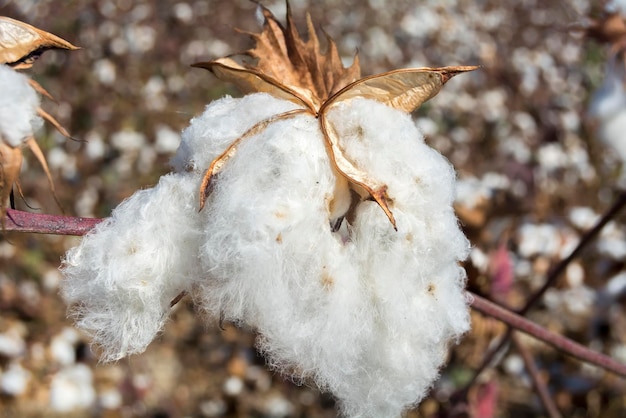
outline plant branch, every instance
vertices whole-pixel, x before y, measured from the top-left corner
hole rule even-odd
[[[566,268],[582,251],[586,246],[590,244],[601,231],[607,223],[613,219],[626,205],[626,191],[623,191],[619,196],[611,208],[600,218],[596,224],[583,235],[575,248],[570,254],[551,269],[547,276],[543,286],[530,297],[522,309],[518,311],[521,315],[525,314],[540,301],[545,292],[554,285]],[[487,353],[482,362],[470,380],[464,391],[467,392],[467,390],[480,375],[493,361],[509,342],[512,334],[510,327],[498,345]]]
[[[3,230],[30,233],[52,234],[59,235],[84,235],[103,219],[96,218],[89,218],[41,214],[26,212],[12,209],[8,209],[3,222]]]
[[[608,222],[614,219],[617,214],[626,206],[626,191],[622,191],[611,208],[599,219],[597,223],[582,236],[576,247],[567,257],[563,259],[555,266],[551,269],[546,278],[544,285],[529,298],[523,308],[518,311],[521,315],[526,314],[529,310],[537,304],[546,291],[554,285],[560,276],[571,262],[581,253],[584,248],[594,240]]]
[[[502,321],[511,327],[528,334],[556,348],[581,360],[599,366],[626,378],[626,365],[618,362],[611,358],[600,353],[591,350],[563,336],[553,333],[516,313],[492,302],[478,295],[468,292],[472,299],[472,307],[478,311]],[[32,233],[39,233],[63,235],[84,235],[103,219],[38,214],[8,209],[4,224],[4,230]],[[499,346],[504,346],[510,335],[508,332]],[[626,192],[621,196],[622,206],[626,203]],[[592,229],[597,233],[602,228],[597,226]],[[616,209],[608,213],[617,213]],[[589,238],[580,241],[589,242]],[[177,297],[173,303],[179,302]],[[573,253],[579,252],[578,247]],[[606,214],[604,218],[609,218]],[[606,224],[606,220],[602,225]]]
[[[520,315],[482,297],[470,292],[473,298],[472,307],[482,313],[488,315],[504,322],[511,327],[527,334],[549,345],[584,362],[593,364],[620,376],[626,378],[626,364],[621,363],[608,356],[592,350],[576,342],[561,335],[552,332]]]

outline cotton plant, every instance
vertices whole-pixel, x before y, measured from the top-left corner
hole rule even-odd
[[[0,15],[0,216],[3,220],[13,185],[17,183],[23,159],[22,149],[28,148],[33,152],[45,171],[51,188],[54,193],[54,187],[45,157],[34,137],[34,133],[42,124],[44,119],[50,122],[64,135],[69,136],[63,127],[40,107],[40,94],[50,97],[46,90],[33,80],[18,71],[30,68],[38,57],[47,50],[54,49],[77,50],[74,45],[54,35],[19,21]]]
[[[97,226],[64,256],[62,293],[78,326],[89,333],[107,361],[142,352],[167,321],[173,303],[188,293],[209,321],[227,321],[256,330],[258,347],[266,356],[269,365],[297,382],[312,382],[334,394],[345,417],[395,417],[424,398],[446,358],[448,347],[469,329],[468,301],[464,293],[465,273],[458,263],[468,255],[469,244],[459,227],[452,207],[456,174],[447,160],[424,142],[409,113],[437,93],[451,77],[475,67],[454,67],[407,69],[361,78],[357,59],[349,68],[342,65],[335,44],[328,39],[328,53],[322,54],[310,20],[308,42],[301,39],[289,14],[284,28],[267,9],[261,8],[266,20],[263,33],[252,35],[257,45],[246,53],[257,60],[255,64],[242,64],[229,57],[197,65],[248,93],[242,98],[225,97],[212,103],[182,132],[182,141],[172,161],[173,172],[163,176],[155,187],[139,191],[120,204],[106,220]]]

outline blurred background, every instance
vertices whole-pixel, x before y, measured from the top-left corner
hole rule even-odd
[[[363,76],[410,66],[481,65],[481,70],[454,78],[440,94],[413,115],[428,143],[446,156],[458,170],[457,211],[474,248],[466,266],[470,289],[516,309],[541,285],[549,268],[569,253],[584,231],[610,206],[625,183],[619,154],[598,138],[602,121],[588,117],[589,102],[603,81],[610,48],[589,39],[580,28],[605,7],[585,0],[468,0],[422,1],[292,0],[294,20],[304,29],[306,13],[335,40],[347,65],[358,50]],[[243,51],[251,46],[249,38],[235,29],[257,33],[261,28],[253,1],[0,0],[0,14],[15,18],[55,34],[83,48],[75,52],[47,52],[28,73],[54,96],[57,103],[45,99],[42,106],[66,127],[74,139],[66,139],[47,124],[36,137],[47,157],[65,215],[104,217],[135,190],[152,186],[168,169],[168,162],[178,146],[180,131],[212,100],[238,91],[191,64]],[[146,353],[112,364],[98,364],[97,353],[65,317],[65,306],[58,295],[59,259],[79,238],[5,233],[0,243],[0,415],[8,417],[335,417],[333,397],[306,386],[297,386],[267,369],[254,348],[254,331],[203,323],[185,298],[174,309],[171,321]],[[626,270],[626,227],[621,214],[566,272],[529,317],[551,329],[626,363]],[[526,337],[522,341],[536,361],[560,412],[567,417],[620,417],[626,415],[626,381],[574,360]],[[477,417],[547,417],[531,384],[519,353],[510,349],[471,386],[467,409]],[[499,322],[473,313],[474,330],[451,352],[449,364],[431,394],[409,417],[460,416],[450,396],[465,386],[494,340],[506,330]],[[21,174],[25,199],[16,199],[19,210],[60,214],[41,169],[31,154]],[[282,21],[285,11],[284,1],[263,1]],[[492,415],[477,415],[476,408],[489,406]]]

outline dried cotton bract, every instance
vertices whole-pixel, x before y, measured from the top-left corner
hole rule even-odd
[[[258,67],[243,67],[224,60],[201,64],[220,77],[252,89],[243,99],[224,98],[209,105],[202,115],[193,119],[172,162],[175,172],[163,178],[156,188],[140,191],[116,209],[112,218],[96,228],[65,258],[63,295],[74,308],[79,326],[91,332],[109,360],[143,350],[165,322],[170,300],[186,290],[209,316],[252,326],[259,334],[259,346],[273,366],[300,382],[313,381],[336,396],[344,415],[358,417],[396,417],[422,399],[438,375],[449,345],[470,328],[464,289],[465,273],[457,263],[468,255],[469,244],[459,229],[452,207],[455,173],[446,159],[426,145],[407,111],[433,96],[451,75],[468,67],[408,70],[354,81],[354,66],[343,73],[332,42],[329,55],[320,55],[320,62],[334,62],[336,86],[312,89],[280,84],[267,73],[277,74],[268,64],[271,52],[257,53]],[[264,9],[268,27],[287,44],[300,42],[291,23],[286,30]],[[194,193],[199,190],[203,209],[198,213]],[[393,87],[413,83],[406,94]],[[257,40],[277,39],[264,32]],[[319,55],[319,44],[304,46],[312,49]]]

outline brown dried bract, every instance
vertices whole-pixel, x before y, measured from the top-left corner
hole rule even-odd
[[[357,54],[351,67],[345,68],[339,55],[336,45],[332,39],[327,36],[327,53],[322,53],[319,41],[309,13],[307,17],[308,40],[304,41],[300,36],[293,19],[289,5],[287,3],[287,24],[284,28],[267,8],[260,6],[265,20],[264,30],[259,34],[249,34],[257,44],[245,54],[258,59],[254,68],[260,72],[280,81],[283,85],[310,92],[315,103],[323,103],[339,90],[360,78],[360,68]]]
[[[3,223],[8,206],[13,184],[16,183],[19,175],[23,157],[20,149],[11,147],[4,142],[0,135],[0,219]]]
[[[0,64],[6,64],[16,69],[23,69],[31,67],[36,59],[44,52],[51,49],[58,49],[75,50],[79,48],[61,38],[20,21],[6,17],[0,15]]]
[[[311,114],[318,119],[331,161],[335,170],[361,198],[371,198],[380,205],[395,229],[396,223],[390,207],[392,200],[387,194],[387,186],[367,173],[367,167],[360,167],[344,153],[340,138],[326,116],[329,110],[336,104],[356,98],[375,100],[402,111],[411,112],[438,93],[445,83],[455,75],[479,68],[474,66],[402,69],[360,79],[358,55],[350,67],[344,67],[339,56],[335,43],[327,37],[327,51],[323,53],[310,18],[307,14],[308,40],[304,41],[297,31],[288,4],[287,9],[287,24],[284,28],[267,8],[260,6],[265,19],[264,30],[259,34],[250,34],[255,41],[255,47],[243,53],[257,59],[254,65],[241,65],[229,57],[195,64],[193,66],[207,69],[221,80],[235,83],[244,93],[265,92],[278,98],[291,101],[303,108],[275,116],[259,123],[255,127],[263,127],[274,121],[305,113]],[[215,159],[205,173],[200,192],[201,209],[210,191],[210,181],[222,168],[228,159],[235,155],[238,147],[244,138],[252,136],[257,132],[246,132],[243,136],[235,140],[222,155]]]

